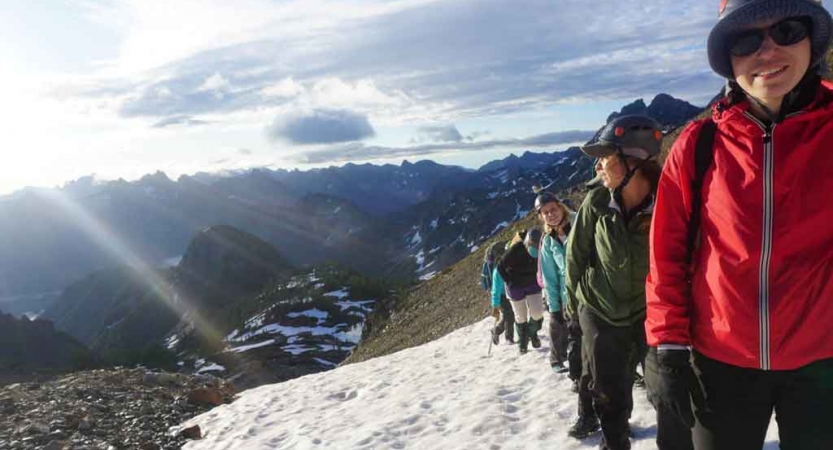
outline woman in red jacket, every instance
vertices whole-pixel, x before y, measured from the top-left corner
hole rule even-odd
[[[649,344],[657,348],[653,357],[655,378],[648,386],[659,412],[659,448],[685,448],[665,432],[663,411],[672,413],[680,433],[692,432],[694,449],[761,449],[773,411],[777,417],[781,449],[833,449],[833,331],[833,201],[833,86],[819,77],[833,27],[830,15],[818,0],[722,0],[719,20],[709,35],[708,52],[711,68],[729,80],[729,95],[714,106],[712,118],[690,124],[677,140],[667,160],[661,177],[651,232],[650,271],[646,287],[648,309],[646,327]],[[701,180],[695,180],[695,151],[700,133],[708,133],[713,134],[709,165]],[[699,239],[688,238],[689,229],[699,231]]]

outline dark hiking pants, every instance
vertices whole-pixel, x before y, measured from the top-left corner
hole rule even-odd
[[[495,334],[498,335],[504,334],[507,341],[514,341],[514,320],[515,322],[514,313],[510,301],[506,296],[501,296],[500,307],[502,312],[501,317],[495,327]]]
[[[578,317],[574,315],[567,323],[568,336],[567,353],[567,359],[569,363],[569,378],[574,381],[580,379],[582,375],[582,344],[581,346],[582,335]]]
[[[568,333],[566,323],[562,311],[549,312],[549,333],[551,344],[550,346],[549,361],[551,365],[558,363],[563,364],[567,359],[567,335]]]
[[[582,345],[586,356],[584,373],[589,374],[592,380],[591,388],[594,408],[600,420],[603,437],[603,448],[613,450],[630,449],[628,420],[633,404],[632,390],[633,386],[633,363],[644,324],[640,321],[630,326],[613,326],[587,308],[580,308],[579,316],[583,339]]]
[[[766,433],[773,411],[778,425],[780,450],[812,450],[833,449],[833,359],[821,360],[795,370],[783,371],[767,371],[737,367],[719,362],[693,351],[693,364],[705,396],[705,403],[695,402],[696,424],[692,431],[695,450],[760,450],[763,446]]]
[[[657,363],[657,357],[656,348],[652,347],[649,350],[645,363],[645,383],[649,401],[655,408],[657,419],[657,435],[656,442],[658,450],[693,450],[692,433],[690,428],[674,413],[661,403],[657,397],[656,392],[657,381],[659,374]]]

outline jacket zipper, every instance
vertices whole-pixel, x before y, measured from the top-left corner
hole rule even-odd
[[[771,370],[770,349],[769,275],[772,252],[773,189],[774,149],[773,135],[778,123],[766,126],[749,113],[745,114],[764,131],[763,142],[764,153],[763,158],[763,210],[761,255],[759,265],[759,289],[758,296],[759,318],[759,338],[760,366],[761,370]]]

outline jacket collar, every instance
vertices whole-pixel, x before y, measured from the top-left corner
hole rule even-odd
[[[829,116],[833,109],[833,83],[823,80],[816,79],[815,84],[805,87],[803,91],[798,93],[791,93],[793,100],[788,103],[784,119],[806,121],[816,120],[822,117]],[[721,127],[725,126],[748,135],[760,134],[760,128],[745,115],[750,107],[750,100],[745,98],[739,99],[734,94],[729,94],[717,102],[712,107],[712,119]]]

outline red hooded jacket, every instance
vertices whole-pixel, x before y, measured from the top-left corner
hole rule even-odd
[[[659,185],[650,237],[650,271],[646,286],[647,313],[646,328],[649,345],[670,344],[689,345],[707,357],[736,366],[769,370],[791,370],[815,361],[833,357],[833,84],[823,82],[814,101],[801,112],[788,115],[782,122],[772,125],[768,134],[764,125],[747,111],[750,105],[745,101],[725,109],[715,108],[712,116],[717,125],[713,161],[703,180],[700,238],[690,267],[686,262],[688,251],[687,237],[692,197],[691,189],[696,141],[703,121],[691,123],[679,136],[666,161]]]

